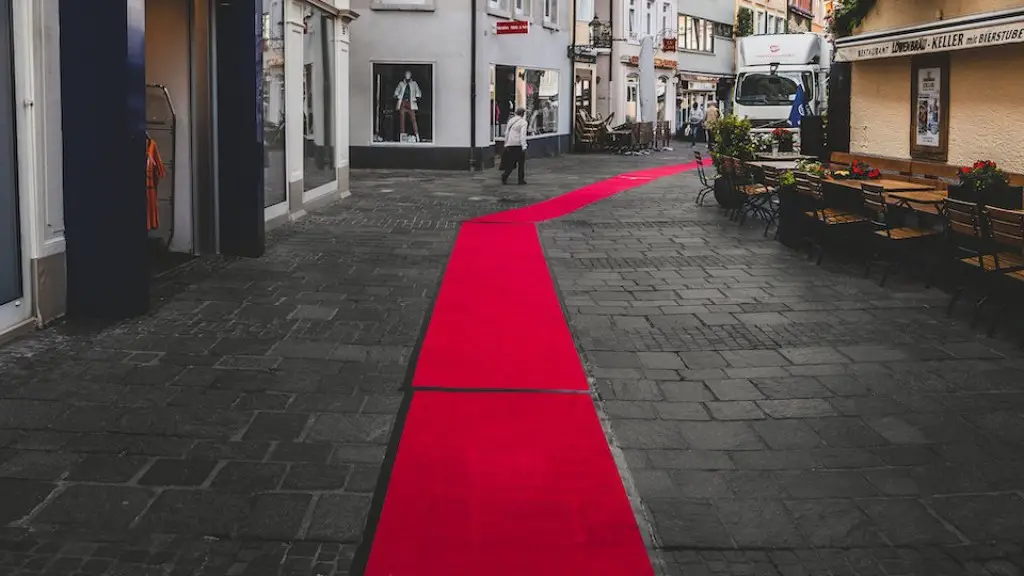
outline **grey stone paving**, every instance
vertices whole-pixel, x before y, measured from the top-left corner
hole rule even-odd
[[[482,174],[415,172],[354,172],[352,197],[273,233],[266,256],[255,260],[206,258],[161,279],[154,291],[154,310],[144,317],[108,326],[69,325],[41,331],[0,348],[0,575],[179,575],[348,574],[375,504],[382,462],[403,397],[408,365],[461,219],[542,199],[618,173],[672,161],[666,154],[642,158],[597,156],[556,158],[529,162],[530,186],[501,188],[493,171]]]
[[[597,387],[598,403],[609,421],[611,441],[621,451],[624,477],[641,504],[640,523],[650,534],[656,565],[662,574],[692,576],[719,574],[778,576],[817,575],[1018,575],[1024,572],[1024,357],[1015,345],[977,335],[964,320],[943,317],[946,295],[907,280],[882,287],[860,276],[860,267],[833,262],[821,267],[762,235],[761,225],[736,226],[714,206],[694,207],[695,176],[660,181],[623,194],[541,227],[542,236],[573,330]]]

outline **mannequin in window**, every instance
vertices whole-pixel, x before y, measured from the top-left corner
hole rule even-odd
[[[406,134],[405,121],[407,115],[411,120],[415,143],[419,141],[419,137],[416,116],[416,111],[418,111],[418,100],[422,97],[422,93],[416,81],[412,79],[411,71],[406,70],[403,78],[397,85],[394,92],[394,97],[396,101],[396,109],[399,115],[400,131],[400,138]]]

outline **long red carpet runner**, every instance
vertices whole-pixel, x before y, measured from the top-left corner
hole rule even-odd
[[[406,420],[366,570],[367,576],[649,576],[654,572],[588,391],[588,383],[559,303],[537,234],[536,223],[565,215],[600,200],[656,179],[696,168],[696,163],[633,172],[592,184],[540,203],[475,219],[461,226],[420,352],[413,379],[414,395]]]

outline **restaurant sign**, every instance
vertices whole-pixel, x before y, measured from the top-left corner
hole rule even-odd
[[[885,40],[856,42],[856,37],[851,37],[849,42],[837,41],[835,61],[854,61],[898,57],[982,47],[1024,43],[1024,21],[1018,20],[1012,22],[930,34],[908,34]]]

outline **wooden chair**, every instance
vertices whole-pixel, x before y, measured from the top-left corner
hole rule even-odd
[[[982,298],[975,300],[972,326],[976,325],[983,307],[987,300],[987,283],[990,273],[998,269],[999,259],[990,254],[991,248],[987,238],[987,229],[986,215],[983,207],[977,204],[948,198],[943,205],[943,215],[945,219],[945,230],[953,262],[966,272],[957,279],[963,278],[953,293],[947,308],[947,316],[951,316],[957,303],[967,289],[973,285],[979,285],[984,288]]]
[[[698,166],[697,170],[701,188],[695,199],[695,204],[702,205],[707,195],[714,192],[714,184],[708,178],[704,166],[704,158],[701,152],[697,151],[694,151],[694,156]]]
[[[1008,316],[1019,318],[1021,310],[1024,287],[1024,230],[1024,211],[1010,210],[987,206],[985,210],[988,220],[989,239],[994,249],[992,250],[993,262],[999,274],[994,280],[994,290],[1002,302],[1013,310],[1014,314],[994,314],[988,335],[992,336],[1001,320]],[[998,290],[1005,287],[1009,290]]]
[[[740,224],[745,222],[747,214],[754,214],[758,216],[764,216],[764,205],[772,193],[765,185],[758,182],[751,168],[738,159],[734,159],[734,172],[737,176],[734,180],[734,190],[742,200],[738,209],[733,213],[732,218]]]
[[[778,195],[780,187],[781,170],[770,166],[766,166],[762,168],[763,182],[769,193],[769,195],[764,204],[764,215],[766,223],[765,229],[763,234],[766,238],[772,225],[777,225],[779,214],[779,199]],[[777,229],[776,238],[778,234],[778,227]]]
[[[811,258],[815,249],[819,252],[816,264],[821,265],[824,254],[824,242],[831,235],[842,229],[868,222],[866,218],[856,213],[829,207],[826,201],[821,178],[810,174],[798,173],[795,175],[798,194],[808,201],[810,208],[804,215],[814,223],[819,238],[807,237],[803,240],[809,243]]]
[[[880,286],[884,286],[893,265],[899,263],[908,255],[909,245],[916,245],[940,236],[940,232],[924,228],[905,226],[893,226],[889,205],[886,200],[884,188],[864,181],[861,187],[861,192],[864,209],[873,227],[868,240],[876,246],[881,246],[881,250],[875,250],[867,260],[864,277],[868,277],[874,264],[880,263],[884,266]],[[931,282],[932,271],[929,264],[928,279],[929,286]]]

